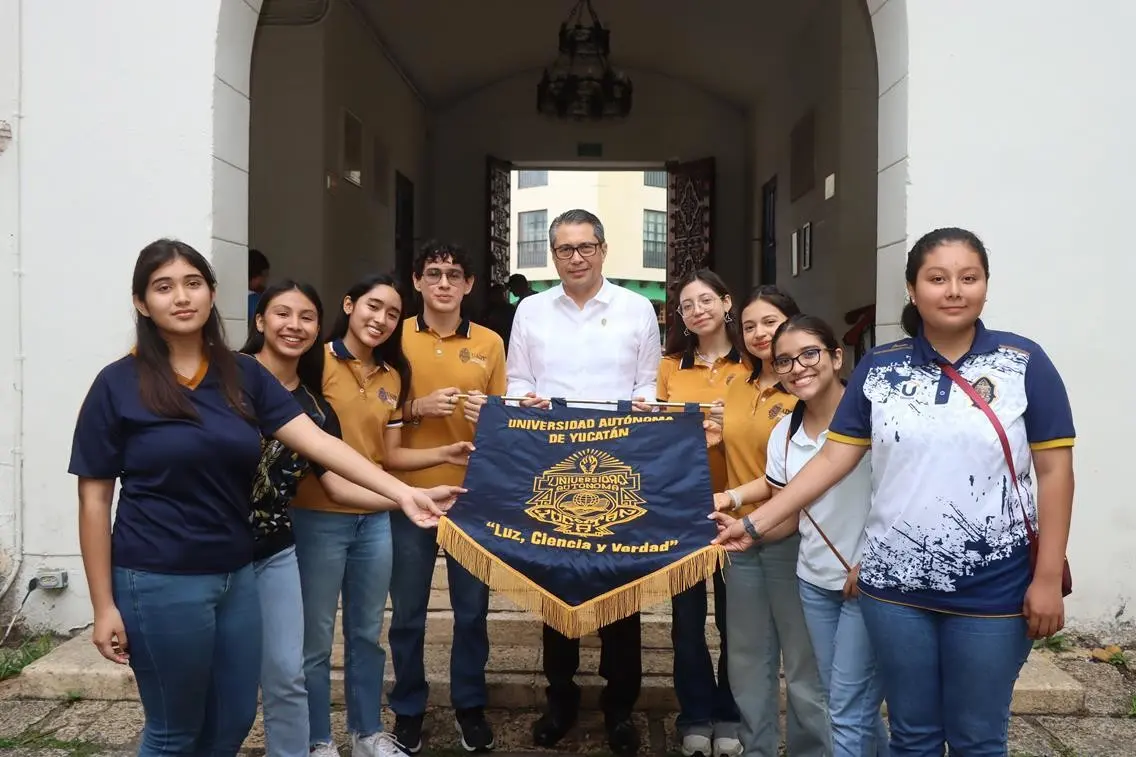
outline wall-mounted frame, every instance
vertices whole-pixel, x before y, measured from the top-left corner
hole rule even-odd
[[[364,131],[362,121],[347,109],[343,109],[342,114],[341,143],[341,176],[347,181],[357,186],[362,187],[364,146]]]
[[[792,232],[791,239],[791,275],[796,278],[799,274],[799,232],[795,230]]]
[[[802,270],[810,270],[812,266],[811,222],[803,225],[801,232],[801,266]]]

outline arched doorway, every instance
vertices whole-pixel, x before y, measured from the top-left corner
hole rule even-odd
[[[897,324],[904,290],[902,275],[907,236],[906,220],[907,146],[907,76],[908,62],[906,0],[854,0],[869,20],[876,61],[877,113],[875,286],[878,339],[882,341],[898,336]],[[215,89],[213,119],[215,147],[213,249],[225,251],[214,260],[227,292],[244,294],[244,252],[249,242],[247,229],[237,229],[243,221],[247,227],[249,174],[248,142],[250,103],[250,73],[257,18],[262,9],[260,0],[222,0],[217,33],[216,65],[218,85]],[[748,204],[754,204],[761,193],[755,176],[738,178],[736,188],[748,193]],[[744,251],[751,256],[750,269],[758,265],[759,250],[755,244]],[[466,201],[480,213],[482,198],[468,197]],[[246,135],[241,153],[241,143],[230,138],[234,134]],[[243,325],[231,324],[231,333],[242,333]],[[229,154],[219,154],[222,143]]]

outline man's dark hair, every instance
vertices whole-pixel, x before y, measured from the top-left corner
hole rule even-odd
[[[474,275],[469,254],[460,245],[449,243],[444,243],[434,240],[429,240],[419,249],[413,261],[413,272],[416,277],[423,277],[427,264],[447,262],[460,267],[467,279]]]
[[[266,256],[262,252],[257,249],[250,248],[248,251],[248,277],[250,280],[258,276],[264,275],[270,268],[270,264]]]

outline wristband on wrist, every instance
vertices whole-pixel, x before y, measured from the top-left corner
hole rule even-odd
[[[740,494],[734,489],[729,489],[725,491],[731,500],[733,505],[731,509],[731,512],[739,509],[743,503]]]
[[[761,536],[749,516],[742,519],[744,528],[746,532],[752,539],[756,543],[760,541]]]

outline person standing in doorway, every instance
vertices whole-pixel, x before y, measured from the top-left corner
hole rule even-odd
[[[522,299],[515,316],[508,356],[508,395],[528,397],[521,404],[530,407],[548,407],[550,397],[582,397],[606,400],[632,399],[637,410],[647,410],[646,398],[655,401],[657,370],[661,356],[656,317],[649,299],[611,283],[602,275],[607,249],[602,221],[589,211],[576,209],[561,214],[550,224],[549,237],[560,285]],[[630,719],[641,685],[640,615],[636,613],[599,630],[602,646],[599,673],[607,681],[601,700],[609,746],[616,755],[635,754],[640,738]],[[545,624],[543,631],[544,671],[548,681],[546,711],[534,725],[533,736],[537,746],[553,747],[576,722],[581,691],[573,680],[579,666],[579,641],[566,637]]]
[[[411,380],[398,447],[390,449],[391,467],[398,467],[399,457],[457,443],[472,443],[479,412],[488,394],[503,395],[506,387],[505,351],[501,336],[462,317],[462,302],[474,285],[469,256],[461,247],[431,242],[424,246],[413,261],[413,284],[422,297],[422,313],[403,322],[402,348],[411,366]],[[424,669],[424,647],[428,602],[438,549],[435,530],[422,530],[408,519],[391,515],[394,555],[390,594],[393,607],[389,638],[396,680],[388,701],[396,716],[394,736],[402,748],[413,755],[422,749],[422,727],[429,689]],[[450,602],[454,619],[450,667],[451,700],[463,749],[473,752],[493,749],[495,736],[483,713],[487,702],[485,670],[489,651],[487,624],[489,588],[447,555]],[[465,476],[465,466],[444,463],[398,473],[404,482],[429,481],[436,485],[460,486]]]
[[[261,295],[266,289],[270,273],[270,264],[266,256],[259,250],[249,248],[248,253],[248,300],[247,311],[250,324],[254,319]]]
[[[508,282],[508,288],[511,294],[516,297],[519,302],[529,296],[536,294],[527,278],[523,274],[515,273],[510,276]]]

